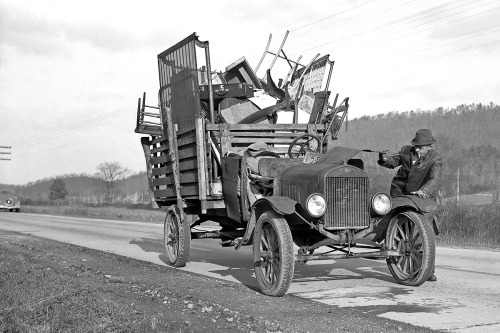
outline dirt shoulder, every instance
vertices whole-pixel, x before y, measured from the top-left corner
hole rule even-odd
[[[16,233],[0,231],[0,293],[4,300],[0,304],[0,331],[29,331],[16,321],[20,318],[35,318],[44,309],[55,308],[56,304],[64,304],[64,298],[74,297],[83,290],[88,294],[94,294],[114,304],[114,309],[119,309],[119,315],[114,320],[139,324],[120,327],[120,323],[96,324],[96,331],[206,332],[418,332],[432,332],[427,329],[413,326],[370,315],[357,310],[334,307],[290,296],[278,298],[267,297],[243,285],[177,270],[112,254]],[[23,288],[10,279],[8,262],[16,255],[30,270],[26,273],[34,276],[40,285],[65,285],[61,290],[45,290],[46,295],[40,295],[26,304],[12,296],[14,288]],[[88,311],[88,303],[85,308],[73,311]],[[71,322],[66,327],[71,330]]]

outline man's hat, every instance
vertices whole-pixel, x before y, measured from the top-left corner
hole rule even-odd
[[[430,130],[428,129],[419,129],[416,133],[415,137],[411,142],[412,145],[417,146],[425,146],[433,144],[436,140],[434,139]]]

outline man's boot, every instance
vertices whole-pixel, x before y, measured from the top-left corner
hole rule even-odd
[[[433,282],[437,281],[437,278],[433,271],[429,277],[427,281]]]

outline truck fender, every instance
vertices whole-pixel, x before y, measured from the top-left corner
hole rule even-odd
[[[405,206],[413,207],[416,210],[423,213],[429,213],[433,212],[437,209],[437,205],[435,201],[431,199],[424,199],[414,195],[407,195],[403,196],[392,198],[392,209]]]
[[[407,210],[411,210],[423,215],[427,219],[431,225],[436,236],[439,232],[437,221],[437,218],[434,213],[434,211],[429,212],[425,212],[420,209],[411,199],[407,199],[407,201],[403,200],[397,200],[396,205],[393,204],[391,211],[386,215],[382,217],[374,227],[374,232],[376,235],[373,239],[378,242],[382,241],[385,237],[386,230],[388,226],[391,219],[396,215]]]
[[[294,213],[296,209],[295,208],[297,202],[287,197],[277,196],[270,197],[265,197],[258,200],[253,204],[252,208],[259,212],[258,217],[263,211],[267,210],[266,205],[270,205],[273,210],[282,215],[289,215]]]
[[[393,205],[393,209],[403,207],[411,207],[425,216],[430,223],[434,231],[435,235],[439,235],[439,230],[437,220],[437,218],[434,213],[437,208],[437,203],[432,199],[424,199],[414,195],[407,195],[405,196],[397,197],[392,200]]]
[[[253,238],[253,232],[255,228],[256,223],[260,216],[266,211],[271,209],[278,213],[282,215],[289,215],[294,213],[297,202],[287,197],[282,197],[276,196],[274,197],[266,197],[258,199],[252,206],[251,211],[250,218],[246,227],[244,236],[235,249],[237,250],[243,245],[248,245],[252,244]]]

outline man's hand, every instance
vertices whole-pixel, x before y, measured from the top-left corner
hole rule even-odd
[[[421,198],[426,199],[430,198],[429,197],[426,193],[421,190],[416,191],[410,192],[410,194],[416,195],[420,197]]]
[[[387,160],[387,151],[383,151],[385,152],[379,152],[379,161],[384,162]]]

